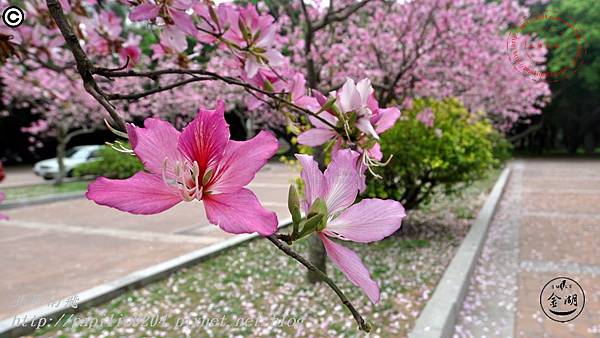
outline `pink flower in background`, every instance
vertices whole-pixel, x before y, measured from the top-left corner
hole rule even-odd
[[[197,30],[190,15],[185,12],[192,7],[192,2],[181,0],[173,0],[171,1],[165,1],[161,4],[157,4],[149,1],[143,3],[132,10],[129,15],[129,19],[132,21],[138,21],[151,20],[156,18],[161,14],[161,10],[166,19],[169,20],[182,31],[192,36],[196,36]]]
[[[434,126],[434,121],[435,117],[434,113],[430,107],[426,107],[428,108],[423,109],[416,117],[417,120],[421,122],[426,126],[430,128]]]
[[[137,35],[129,34],[127,41],[123,45],[119,53],[124,63],[129,57],[129,62],[128,67],[130,68],[136,65],[139,61],[142,53],[139,45],[141,41],[141,36]]]
[[[261,68],[269,68],[266,66],[278,66],[284,63],[285,59],[281,53],[273,47],[277,27],[272,16],[268,15],[259,15],[254,6],[250,5],[238,10],[233,7],[227,7],[228,11],[227,18],[229,28],[222,37],[232,42],[242,48],[250,51],[242,54],[238,52],[238,56],[243,58],[245,75],[249,78],[253,78]]]
[[[2,192],[0,192],[0,203],[2,203],[5,199],[5,194]],[[0,213],[0,220],[7,220],[9,219],[8,216],[5,215]]]
[[[144,128],[137,127],[132,124],[127,125],[127,131],[134,152],[143,163],[147,172],[139,172],[127,179],[117,180],[101,177],[89,185],[86,196],[97,203],[135,214],[154,214],[167,210],[182,201],[190,201],[197,199],[203,201],[208,220],[228,232],[237,234],[257,232],[262,235],[270,235],[276,231],[278,223],[275,213],[268,211],[262,207],[253,192],[244,188],[275,153],[278,148],[278,141],[271,133],[263,131],[250,140],[241,142],[229,140],[229,128],[224,118],[224,103],[219,101],[215,110],[200,109],[196,118],[180,132],[167,122],[153,118],[145,119]]]
[[[304,210],[307,214],[316,199],[321,198],[326,202],[328,218],[326,226],[319,234],[328,255],[332,261],[345,275],[354,284],[362,289],[373,303],[377,303],[380,297],[379,286],[371,277],[369,272],[356,253],[329,239],[333,237],[348,241],[367,243],[380,240],[392,234],[400,228],[402,219],[406,216],[403,206],[398,201],[377,199],[364,199],[358,203],[353,205],[358,193],[359,188],[357,164],[360,155],[352,150],[344,149],[335,153],[331,162],[323,174],[319,169],[318,165],[310,155],[296,155],[303,168],[301,174],[305,187],[305,200],[303,204]]]

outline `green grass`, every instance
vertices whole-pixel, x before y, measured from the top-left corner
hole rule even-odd
[[[1,190],[6,194],[6,201],[11,201],[20,199],[44,196],[79,191],[85,191],[89,182],[85,181],[78,181],[74,182],[66,182],[59,186],[52,184],[44,184],[20,187],[10,187]]]
[[[36,331],[34,335],[46,337],[174,337],[189,336],[193,337],[274,336],[356,337],[361,336],[352,317],[328,287],[305,283],[305,268],[281,253],[267,240],[257,239],[238,246],[191,267],[177,271],[165,279],[126,293],[102,305],[88,309],[74,316],[80,325],[69,323]],[[459,195],[447,196],[437,195],[425,210],[412,211],[404,227],[410,224],[413,230],[405,233],[400,232],[382,241],[369,244],[339,242],[357,253],[381,288],[381,301],[375,305],[328,261],[328,273],[372,326],[374,335],[382,337],[402,337],[407,335],[461,242],[470,225],[470,219],[479,209],[498,175],[497,169],[484,180],[476,182]],[[106,321],[110,318],[143,318],[157,314],[163,319],[156,325],[118,325]],[[307,241],[298,241],[292,247],[306,256]],[[211,326],[206,324],[208,319],[224,317],[224,326]],[[105,320],[104,324],[90,327],[80,324],[88,319]],[[299,325],[277,325],[284,318],[303,321]],[[240,320],[254,320],[252,324],[240,325]],[[261,318],[260,325],[255,324]]]

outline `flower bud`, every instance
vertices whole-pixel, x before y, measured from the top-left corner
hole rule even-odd
[[[288,198],[288,208],[292,217],[294,229],[293,234],[297,233],[298,225],[301,220],[300,206],[298,194],[297,190],[294,184],[292,184],[289,189]]]

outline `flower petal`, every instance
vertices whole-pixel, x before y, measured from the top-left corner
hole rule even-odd
[[[334,138],[336,134],[336,132],[332,130],[328,129],[318,128],[312,128],[300,134],[297,139],[298,143],[304,145],[313,146],[317,146],[321,145]]]
[[[327,225],[325,232],[327,235],[336,237],[341,239],[364,243],[378,241],[394,233],[400,228],[402,220],[406,215],[404,208],[399,202],[393,200],[371,199],[363,199],[363,200],[347,209]]]
[[[318,114],[319,118],[316,117],[311,115],[308,118],[311,124],[317,128],[328,129],[332,129],[332,127],[321,120],[323,120],[327,121],[330,125],[336,126],[338,122],[338,118],[330,113],[325,111]]]
[[[147,118],[144,122],[144,129],[131,124],[127,124],[127,130],[132,148],[136,155],[142,162],[147,170],[156,174],[162,174],[164,164],[167,159],[167,176],[173,177],[173,167],[176,160],[182,161],[182,156],[177,148],[177,144],[180,133],[168,122],[155,118]]]
[[[357,83],[356,88],[360,96],[361,100],[361,106],[366,107],[370,97],[373,92],[373,89],[371,85],[371,81],[367,78],[361,80]]]
[[[214,181],[209,182],[207,189],[214,193],[225,193],[234,192],[251,182],[255,175],[277,151],[278,147],[278,143],[277,139],[272,133],[265,131],[261,131],[257,136],[247,141],[229,141],[227,145],[222,159],[214,176]]]
[[[302,166],[301,177],[304,182],[305,198],[306,202],[305,209],[307,213],[315,199],[319,197],[323,198],[325,189],[325,179],[323,174],[320,170],[316,161],[314,161],[313,156],[301,154],[295,154],[296,157]]]
[[[177,10],[170,10],[170,14],[174,24],[180,29],[191,36],[195,37],[198,31],[195,26],[191,17],[183,11]]]
[[[338,96],[340,107],[342,110],[342,112],[347,112],[359,110],[361,106],[361,98],[360,94],[356,88],[354,80],[347,78],[345,83],[337,94]]]
[[[180,136],[178,144],[178,148],[187,158],[190,162],[197,161],[203,174],[209,168],[216,168],[216,164],[221,160],[225,148],[229,140],[230,135],[229,131],[229,127],[224,118],[224,101],[218,101],[215,110],[200,109],[196,118],[189,124],[185,127]]]
[[[329,215],[332,215],[352,205],[358,193],[358,184],[357,161],[359,154],[349,149],[338,150],[332,160],[323,174],[326,182],[326,193],[325,200]]]
[[[102,177],[98,178],[88,186],[86,197],[100,205],[104,205],[115,208],[119,210],[135,214],[142,214],[146,215],[159,213],[168,209],[180,202],[182,200],[177,189],[166,184],[160,175],[139,172],[129,178],[123,180],[109,179]]]
[[[375,126],[375,130],[377,133],[381,133],[387,130],[393,126],[401,114],[400,110],[395,107],[391,107],[393,108],[380,109],[375,119],[370,120]]]
[[[153,19],[157,17],[160,11],[161,7],[157,5],[150,3],[143,3],[132,10],[129,14],[129,19],[132,21],[137,21],[148,20]]]
[[[355,252],[338,244],[327,238],[324,234],[320,233],[320,237],[323,242],[325,248],[328,256],[331,260],[344,274],[353,284],[361,288],[373,303],[378,303],[380,299],[380,293],[378,284],[372,279],[369,272]]]
[[[267,210],[261,205],[253,192],[247,189],[243,188],[235,192],[210,195],[206,195],[203,199],[208,220],[213,224],[217,225],[225,231],[234,234],[257,232],[265,237],[272,234],[277,230],[278,223],[277,218],[275,213]]]

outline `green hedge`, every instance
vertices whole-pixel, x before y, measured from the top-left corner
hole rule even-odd
[[[426,202],[434,190],[439,189],[450,195],[473,181],[481,178],[489,169],[498,165],[510,156],[510,147],[507,141],[496,131],[486,119],[468,112],[461,102],[455,99],[436,100],[430,99],[415,99],[411,110],[405,110],[396,125],[381,136],[381,145],[384,156],[394,155],[389,164],[375,171],[383,177],[379,178],[370,177],[368,181],[367,195],[371,197],[389,198],[401,201],[407,209],[415,208],[421,203]],[[433,126],[429,127],[417,119],[417,114],[430,107],[434,114]]]
[[[77,166],[74,170],[74,176],[85,176],[87,175],[102,176],[110,178],[127,178],[144,169],[143,165],[136,156],[129,154],[120,152],[108,146],[104,146],[100,151],[100,157],[98,160]]]

